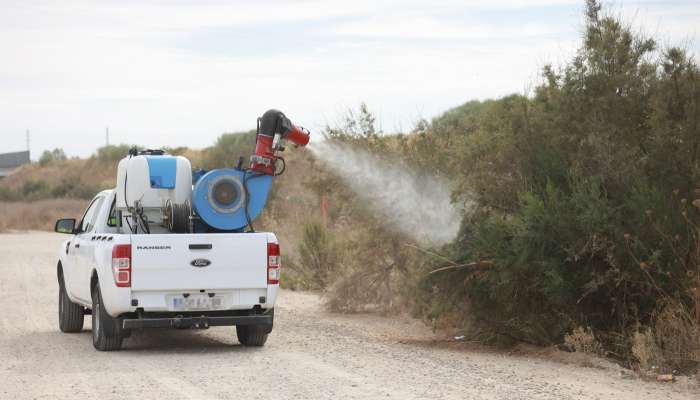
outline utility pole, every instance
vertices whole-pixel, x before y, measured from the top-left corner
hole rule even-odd
[[[29,153],[30,151],[30,132],[28,128],[26,131],[26,149]]]
[[[109,146],[109,127],[106,127],[106,146]]]

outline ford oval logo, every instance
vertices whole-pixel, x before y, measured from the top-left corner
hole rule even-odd
[[[211,261],[201,258],[196,259],[192,260],[190,264],[194,267],[199,267],[197,268],[205,267],[209,266],[211,263]]]

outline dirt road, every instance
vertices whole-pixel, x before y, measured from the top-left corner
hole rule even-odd
[[[253,349],[238,345],[233,328],[222,327],[201,331],[165,330],[138,332],[125,341],[125,351],[100,354],[91,345],[89,318],[81,334],[62,334],[57,327],[57,289],[55,269],[57,247],[65,237],[46,233],[0,234],[0,293],[3,302],[0,317],[0,399],[330,399],[645,399],[699,399],[700,390],[691,383],[659,384],[623,378],[612,368],[586,368],[533,358],[414,344],[435,338],[424,326],[412,320],[363,315],[337,315],[324,312],[317,296],[283,291],[276,314],[275,327],[265,348]]]

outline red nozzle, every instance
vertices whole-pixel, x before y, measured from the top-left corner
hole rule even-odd
[[[309,132],[302,128],[292,125],[292,129],[286,135],[285,139],[290,141],[294,143],[299,146],[304,146],[308,144],[310,139],[310,135]]]

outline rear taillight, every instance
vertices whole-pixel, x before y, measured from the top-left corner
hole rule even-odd
[[[268,284],[279,284],[281,260],[280,259],[280,251],[279,244],[275,243],[267,243],[267,262]]]
[[[117,287],[131,287],[131,244],[123,244],[121,245],[115,245],[112,250],[112,269],[115,283]]]

